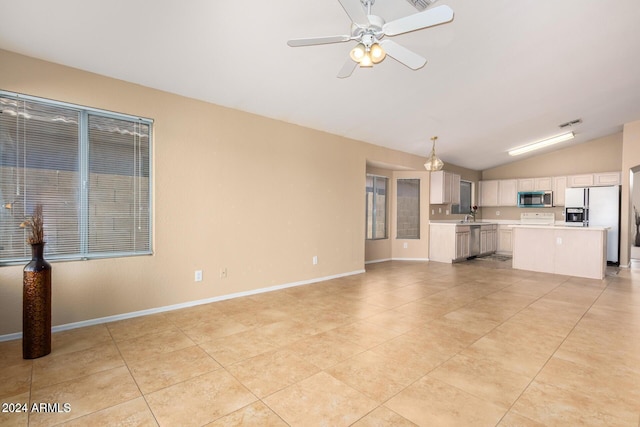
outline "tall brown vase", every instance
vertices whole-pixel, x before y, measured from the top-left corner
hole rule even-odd
[[[35,359],[51,353],[51,266],[44,258],[44,243],[31,244],[32,252],[32,259],[25,267],[23,271],[23,359]]]

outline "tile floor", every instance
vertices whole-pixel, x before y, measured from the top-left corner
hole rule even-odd
[[[70,411],[16,413],[0,412],[1,426],[98,426],[102,425],[221,426],[544,426],[640,426],[640,269],[613,271],[602,281],[516,271],[505,261],[476,260],[462,264],[391,262],[369,265],[365,274],[144,317],[56,333],[51,355],[31,361],[21,360],[21,341],[0,342],[0,400],[5,411],[15,407],[10,404],[68,403]]]

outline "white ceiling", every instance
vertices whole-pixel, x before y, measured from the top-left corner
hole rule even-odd
[[[514,160],[506,154],[507,149],[560,133],[559,124],[581,117],[583,123],[573,127],[578,137],[555,148],[561,148],[620,131],[624,123],[640,119],[640,2],[634,0],[589,1],[581,0],[441,0],[433,6],[447,4],[456,12],[452,23],[393,37],[393,40],[427,58],[426,67],[414,72],[389,57],[371,69],[357,69],[349,79],[335,78],[354,42],[295,48],[287,47],[287,39],[348,34],[351,22],[337,0],[306,1],[294,0],[242,1],[234,0],[32,0],[28,1],[0,0],[0,48],[7,50],[324,131],[424,156],[430,151],[430,136],[438,135],[437,151],[442,160],[479,171]],[[389,21],[418,11],[406,0],[376,0],[372,12]]]

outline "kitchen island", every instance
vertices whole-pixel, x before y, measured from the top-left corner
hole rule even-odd
[[[512,225],[513,250],[512,267],[517,269],[566,275],[602,280],[604,278],[607,262],[607,227],[583,227],[548,225]]]

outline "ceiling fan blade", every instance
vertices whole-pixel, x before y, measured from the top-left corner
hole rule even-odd
[[[358,64],[356,62],[349,58],[348,57],[346,61],[340,70],[337,75],[338,78],[345,78],[350,76],[353,72]]]
[[[291,47],[295,47],[315,45],[324,44],[344,42],[351,40],[351,36],[347,35],[339,35],[335,36],[317,37],[312,38],[298,39],[293,39],[286,42]]]
[[[383,31],[387,36],[392,36],[409,32],[416,30],[433,26],[451,21],[454,15],[452,10],[449,6],[443,5],[404,17],[387,23],[383,25]]]
[[[421,68],[427,63],[426,59],[421,56],[398,44],[391,40],[385,39],[379,43],[383,48],[387,55],[390,56],[399,62],[414,70]]]
[[[367,27],[369,24],[369,20],[360,0],[338,0],[347,14],[350,18],[352,22],[361,27]]]

